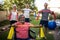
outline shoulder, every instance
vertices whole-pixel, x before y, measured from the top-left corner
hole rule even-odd
[[[49,10],[48,8],[47,10],[51,12],[50,8]]]
[[[20,24],[21,23],[17,22],[15,23],[13,24],[16,25]]]
[[[44,9],[38,11],[39,13],[44,11],[42,10]]]
[[[16,10],[17,15],[18,14],[18,10]]]

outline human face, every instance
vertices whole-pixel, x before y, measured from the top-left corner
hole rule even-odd
[[[47,9],[48,4],[46,2],[44,5],[45,9]]]
[[[25,7],[28,8],[29,8],[29,4],[26,4]]]
[[[25,17],[23,16],[21,16],[20,21],[23,25],[25,21]]]
[[[14,6],[13,9],[16,10],[16,6]]]

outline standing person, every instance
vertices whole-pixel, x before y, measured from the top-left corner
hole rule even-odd
[[[46,2],[44,5],[44,9],[39,11],[40,12],[37,12],[42,14],[42,18],[40,22],[40,27],[44,26],[45,28],[45,32],[44,32],[46,36],[48,25],[48,20],[49,22],[48,18],[49,14],[53,15],[54,19],[55,20],[56,20],[56,16],[53,11],[52,11],[47,8],[48,6],[48,4]]]
[[[16,3],[15,5],[14,3],[13,8],[11,11],[9,16],[10,24],[11,25],[18,21],[18,13],[16,7]],[[15,32],[15,28],[14,31],[14,36],[16,33]],[[15,39],[15,36],[12,37]],[[11,27],[11,26],[10,25],[10,27]]]
[[[25,18],[25,22],[30,22],[30,12],[31,12],[33,11],[29,8],[29,4],[25,4],[25,8],[23,9],[22,9],[24,13]]]
[[[14,3],[13,8],[11,11],[9,16],[10,24],[11,25],[16,22],[18,21],[18,13],[16,7],[16,5]]]

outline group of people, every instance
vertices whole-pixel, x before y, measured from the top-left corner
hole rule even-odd
[[[39,28],[43,26],[45,27],[45,29],[44,33],[46,34],[47,33],[48,23],[49,20],[48,19],[49,14],[53,15],[54,19],[55,20],[56,20],[56,16],[53,11],[49,10],[48,8],[48,4],[46,2],[44,5],[44,9],[41,10],[37,12],[42,14],[42,17],[40,21],[39,25],[34,25],[30,23],[30,12],[34,11],[29,8],[29,4],[26,4],[24,9],[22,9],[23,13],[23,14],[18,17],[18,12],[16,6],[17,5],[13,5],[13,8],[10,12],[9,18],[10,22],[10,24],[15,26],[15,34],[16,38],[15,36],[16,39],[14,40],[29,40],[30,39],[28,34],[30,33],[28,32],[30,27],[38,28],[39,26]]]

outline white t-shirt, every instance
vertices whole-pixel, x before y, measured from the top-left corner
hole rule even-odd
[[[15,12],[12,11],[11,13],[11,17],[10,21],[13,20],[17,20],[17,11]]]
[[[29,13],[33,10],[25,8],[23,9],[25,18],[29,18]]]

